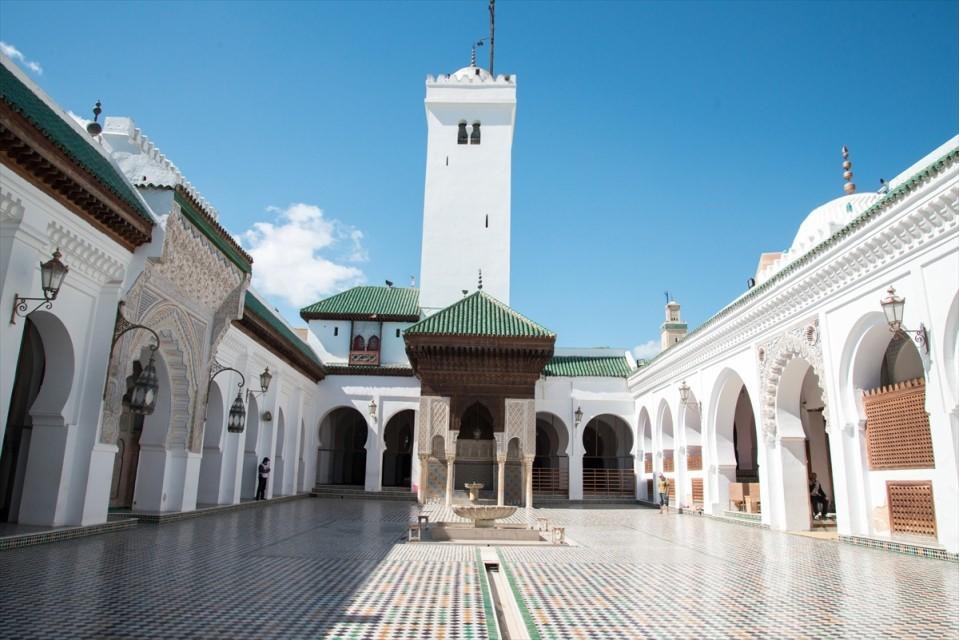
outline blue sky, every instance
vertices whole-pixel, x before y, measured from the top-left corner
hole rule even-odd
[[[859,190],[874,189],[959,131],[959,2],[752,3],[500,2],[497,8],[496,71],[518,74],[518,112],[513,154],[512,306],[558,333],[560,345],[633,347],[658,338],[665,290],[674,292],[692,329],[743,291],[762,251],[787,249],[807,212],[842,193],[840,146],[849,145]],[[409,274],[418,275],[425,157],[424,79],[427,74],[448,73],[468,63],[470,42],[487,34],[486,1],[393,3],[143,3],[17,2],[0,3],[0,39],[43,68],[31,76],[65,108],[86,115],[95,99],[102,99],[106,115],[129,115],[219,210],[224,226],[262,250],[272,278],[258,283],[288,318],[300,322],[291,301],[359,281],[407,283]],[[310,241],[305,258],[284,266],[283,242]]]

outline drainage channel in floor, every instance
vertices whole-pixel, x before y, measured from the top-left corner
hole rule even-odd
[[[524,622],[519,606],[495,548],[488,547],[481,550],[481,559],[485,572],[485,578],[489,585],[492,602],[500,635],[503,640],[528,640],[530,636]]]

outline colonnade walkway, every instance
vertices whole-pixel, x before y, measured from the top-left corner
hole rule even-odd
[[[484,596],[483,567],[476,547],[404,542],[407,526],[419,507],[395,501],[303,499],[256,509],[223,513],[161,525],[142,525],[113,533],[0,552],[0,636],[23,638],[85,637],[108,638],[487,638],[495,635],[489,598]],[[683,515],[631,507],[536,509],[536,513],[565,528],[574,546],[501,546],[497,551],[520,602],[530,638],[885,637],[956,637],[959,633],[959,566],[953,562],[913,557]]]

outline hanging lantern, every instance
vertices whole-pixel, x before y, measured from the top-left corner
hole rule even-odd
[[[376,420],[377,403],[376,405],[375,399],[371,399],[371,400],[368,406],[369,411],[369,415],[372,420]]]
[[[891,331],[898,332],[902,329],[902,324],[905,299],[896,295],[894,287],[890,286],[887,292],[889,297],[882,299],[880,303],[885,315]]]
[[[690,391],[690,387],[683,381],[679,389],[680,399],[682,404],[686,404],[689,398]]]
[[[139,415],[149,415],[153,413],[156,405],[157,395],[159,384],[155,364],[155,355],[151,353],[150,359],[135,381],[130,397],[129,409],[131,413]]]
[[[62,255],[57,248],[52,255],[51,260],[41,264],[41,276],[42,286],[45,297],[51,300],[56,298],[65,277],[70,269],[60,261]]]
[[[574,414],[575,420],[575,424],[578,425],[581,423],[583,417],[583,413],[581,407],[578,407]]]
[[[228,419],[228,431],[234,433],[242,433],[245,425],[246,411],[243,401],[242,392],[239,391],[230,409]]]
[[[272,375],[267,366],[264,371],[260,376],[260,383],[262,392],[265,393],[268,391],[272,379]]]

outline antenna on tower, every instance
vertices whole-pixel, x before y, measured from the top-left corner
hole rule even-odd
[[[495,41],[494,37],[495,29],[495,0],[490,0],[489,4],[490,26],[489,42],[490,46],[489,53],[489,71],[491,76],[495,78],[494,69],[494,47]]]
[[[483,288],[482,275],[482,271],[483,270],[479,269],[478,282],[478,290],[482,290]]]
[[[669,292],[665,290],[664,294],[666,301],[667,305],[670,301]]]

